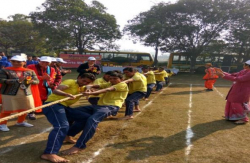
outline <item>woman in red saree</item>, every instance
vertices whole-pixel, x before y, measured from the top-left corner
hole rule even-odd
[[[41,102],[37,85],[39,82],[35,73],[35,72],[29,69],[23,68],[23,67],[25,63],[25,59],[20,56],[15,56],[11,58],[11,60],[13,67],[10,67],[3,69],[0,70],[1,96],[2,94],[2,109],[0,115],[0,119],[10,115],[12,113],[24,111],[41,105]],[[26,114],[21,116],[19,116],[16,125],[21,126],[28,127],[32,127],[33,125],[26,122],[25,121]],[[9,131],[9,128],[7,126],[7,121],[4,121],[0,123],[0,130],[3,131]]]
[[[217,69],[217,75],[221,76],[224,79],[228,80],[233,81],[233,84],[227,95],[226,100],[227,100],[225,110],[225,117],[226,119],[231,121],[235,121],[236,124],[244,124],[248,122],[249,120],[247,116],[247,114],[249,111],[250,88],[250,60],[248,60],[248,61],[244,63],[243,70],[237,73],[230,74],[222,71],[221,69]]]

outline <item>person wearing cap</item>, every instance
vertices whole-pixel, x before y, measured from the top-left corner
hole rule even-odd
[[[250,105],[249,107],[250,91],[250,60],[249,60],[244,63],[243,67],[244,69],[237,73],[232,73],[232,74],[224,72],[220,69],[217,68],[216,71],[219,76],[226,80],[232,81],[233,83],[226,97],[227,103],[226,101],[225,112],[225,119],[233,122],[236,124],[246,124],[249,120],[247,114],[250,110],[249,111]]]
[[[50,88],[53,90],[55,90],[56,87],[61,84],[62,80],[62,77],[60,69],[56,66],[57,62],[57,59],[53,57],[51,57],[51,62],[50,67],[53,67],[55,70],[55,78],[53,83],[51,83]]]
[[[94,63],[96,63],[96,59],[93,57],[89,57],[88,60],[89,61],[85,63],[80,65],[77,69],[77,72],[80,74],[87,73],[91,73],[95,75],[95,76],[99,74],[100,74],[101,70],[100,72],[100,67],[96,64]]]
[[[55,70],[54,68],[49,66],[51,62],[51,58],[47,56],[42,56],[40,59],[39,64],[37,64],[29,65],[27,68],[34,70],[40,82],[38,86],[40,94],[40,97],[43,103],[47,100],[48,96],[52,93],[52,89],[51,88],[54,82],[55,76]],[[35,120],[35,115],[36,114],[32,113],[28,115],[30,119]],[[35,112],[40,112],[43,110],[39,110]]]
[[[57,62],[56,65],[60,70],[62,76],[66,75],[67,73],[71,73],[71,70],[66,70],[62,68],[62,64],[67,63],[66,61],[65,61],[61,58],[56,58]]]
[[[216,69],[212,67],[212,64],[210,63],[206,63],[205,66],[206,69],[205,70],[206,75],[203,77],[203,80],[205,80],[205,88],[207,88],[206,91],[213,91],[213,86],[218,78],[218,76],[216,74]]]
[[[4,69],[0,70],[0,81],[1,85],[2,105],[2,110],[0,115],[0,119],[10,115],[12,113],[19,112],[34,108],[35,104],[39,106],[41,105],[41,101],[39,95],[38,87],[39,81],[34,71],[29,69],[24,68],[25,62],[26,60],[22,57],[17,55],[10,59],[12,63],[13,67],[8,67]],[[26,115],[19,116],[16,124],[17,126],[32,127],[33,125],[26,122],[25,121]],[[0,122],[0,131],[9,131],[9,128],[7,126],[7,121]]]

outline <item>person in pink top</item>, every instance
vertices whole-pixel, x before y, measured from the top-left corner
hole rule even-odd
[[[226,100],[227,100],[225,108],[225,119],[228,120],[233,121],[237,124],[246,124],[249,120],[247,116],[247,114],[249,111],[250,88],[250,60],[249,60],[244,63],[243,67],[244,69],[237,73],[230,74],[222,71],[221,69],[216,69],[217,71],[217,75],[218,75],[224,79],[228,80],[233,81],[233,84],[227,95]]]

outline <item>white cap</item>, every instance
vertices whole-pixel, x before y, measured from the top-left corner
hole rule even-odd
[[[51,62],[57,62],[57,59],[53,57],[49,57],[51,58]]]
[[[23,56],[15,55],[17,56],[13,56],[10,60],[19,61],[24,62],[22,61],[26,61],[25,58],[21,57]]]
[[[56,58],[57,62],[66,63],[68,62],[65,61],[61,58]]]
[[[89,57],[88,60],[92,60],[92,61],[97,59],[93,58],[95,57]]]
[[[50,64],[51,60],[51,57],[46,56],[42,56],[41,58],[40,56],[40,61],[49,62]]]
[[[250,60],[249,60],[245,62],[247,65],[250,65]]]

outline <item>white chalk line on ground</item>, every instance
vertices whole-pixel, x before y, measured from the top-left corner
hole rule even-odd
[[[194,134],[191,128],[191,117],[192,109],[191,111],[192,107],[192,84],[190,84],[190,94],[189,103],[188,118],[188,123],[186,131],[186,144],[187,146],[185,150],[186,161],[188,161],[188,157],[191,151],[192,145],[193,147],[191,140],[194,135]]]
[[[224,98],[224,94],[223,94],[219,91],[218,90],[215,86],[214,88],[219,95],[223,98]]]
[[[224,94],[222,94],[214,85],[214,89],[223,99],[225,97]],[[218,87],[231,87],[231,85],[215,85]],[[173,84],[178,84],[176,85],[180,84],[178,85],[184,85],[189,83],[170,83]],[[202,86],[205,84],[191,84],[194,85],[198,86]]]
[[[31,140],[41,135],[42,134],[47,132],[53,129],[53,127],[48,127],[50,128],[47,128],[43,130],[42,129],[42,133],[41,131],[40,133],[35,135],[31,137],[29,137],[24,141],[14,146],[10,147],[5,150],[1,152],[0,153],[0,154],[4,154],[9,152],[13,150],[15,148],[21,145],[26,143]]]
[[[86,162],[84,161],[81,163],[91,163],[97,156],[101,154],[101,152],[105,149],[108,144],[106,144],[101,148],[99,149],[95,152],[94,153],[92,157],[93,158],[88,159]],[[138,113],[133,117],[135,118],[142,113],[143,110],[152,104],[152,103],[159,95],[163,93],[163,91],[167,88],[163,88],[163,90],[159,93],[151,100],[145,105],[143,107],[141,110],[142,111]],[[129,121],[125,122],[121,128],[122,129],[126,127],[127,127],[127,125]],[[118,136],[113,136],[113,138],[112,138],[110,143],[109,144],[113,142],[114,138]],[[119,133],[118,131],[116,135],[120,134]],[[171,84],[170,82],[169,87]]]
[[[179,85],[190,85],[190,83],[170,83],[173,85],[176,85],[174,84]],[[216,84],[217,87],[229,87],[232,85],[218,85]],[[204,86],[204,84],[195,84],[191,83],[193,86]]]

